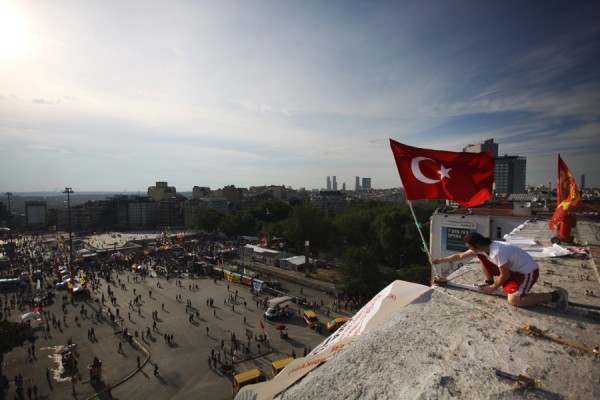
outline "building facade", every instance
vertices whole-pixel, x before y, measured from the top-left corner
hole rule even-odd
[[[512,194],[526,192],[526,158],[519,156],[498,156],[499,146],[493,138],[479,144],[471,144],[462,149],[465,152],[478,153],[486,151],[491,151],[495,161],[494,180],[494,192],[496,196],[507,197]]]
[[[176,194],[176,188],[168,186],[168,182],[156,182],[156,186],[150,186],[148,189],[148,196],[156,201],[160,201],[165,199],[174,198]]]
[[[201,198],[209,196],[211,194],[211,190],[210,187],[206,187],[194,186],[192,190],[192,197],[195,198]]]
[[[230,210],[237,210],[241,209],[242,200],[243,196],[243,188],[237,188],[233,185],[225,186],[222,190],[222,197],[228,200]]]
[[[371,178],[362,178],[362,190],[367,190],[371,189]]]
[[[477,144],[471,144],[463,148],[463,152],[480,153],[486,151],[491,151],[494,158],[498,157],[498,144],[494,142],[493,138],[485,141],[485,142]]]
[[[44,201],[25,201],[25,222],[27,226],[46,226],[46,217],[47,203]]]
[[[494,181],[495,187],[495,194],[498,196],[508,196],[511,194],[522,193],[526,193],[526,161],[525,157],[515,156],[502,156],[495,159]]]
[[[160,210],[159,203],[150,200],[147,196],[146,198],[141,198],[136,201],[131,201],[128,205],[128,225],[131,227],[150,227],[158,225],[158,217]]]

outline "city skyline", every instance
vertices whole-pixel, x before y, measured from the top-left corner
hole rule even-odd
[[[166,2],[158,0],[82,3],[72,0],[56,0],[51,2],[0,0],[0,168],[0,187],[9,192],[53,191],[71,187],[80,192],[143,192],[157,180],[179,188],[208,187],[282,185],[305,189],[324,188],[324,176],[336,176],[339,187],[353,188],[355,176],[371,177],[374,189],[402,187],[389,145],[389,138],[416,147],[453,151],[494,138],[500,154],[527,157],[527,185],[556,185],[558,152],[578,181],[584,173],[587,187],[600,187],[600,134],[600,80],[598,47],[600,4],[593,2],[464,1],[452,3],[442,1],[304,2],[280,1]]]

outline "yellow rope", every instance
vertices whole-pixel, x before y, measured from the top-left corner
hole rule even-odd
[[[438,292],[442,293],[472,308],[474,308],[499,320],[510,325],[514,326],[517,330],[521,330],[527,333],[535,336],[542,337],[557,343],[563,344],[581,351],[589,353],[594,356],[599,356],[600,352],[598,348],[593,348],[581,345],[558,338],[547,334],[543,331],[535,326],[529,325],[522,326],[514,322],[501,317],[483,308],[465,300],[459,298],[445,291],[438,290]],[[434,289],[439,289],[444,287],[434,286]]]
[[[552,341],[566,345],[572,347],[581,351],[587,352],[597,357],[600,354],[597,347],[596,349],[574,343],[558,338],[552,336],[547,334],[543,331],[535,326],[530,325],[526,325],[519,328],[519,329],[524,331],[532,335],[542,337]]]

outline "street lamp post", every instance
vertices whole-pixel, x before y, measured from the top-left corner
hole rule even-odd
[[[9,237],[9,243],[12,243],[12,218],[11,207],[10,196],[14,195],[13,194],[12,192],[6,192],[5,195],[7,196],[8,212],[8,217]]]
[[[305,243],[305,276],[308,277],[309,273],[309,240],[306,240]]]
[[[8,210],[8,221],[9,235],[9,239],[8,254],[11,261],[13,260],[14,254],[14,248],[12,232],[13,229],[12,224],[12,215],[10,197],[14,194],[11,192],[6,192],[5,195],[7,196]]]
[[[73,269],[72,260],[72,254],[73,250],[72,243],[72,225],[71,220],[70,199],[70,194],[74,193],[72,189],[68,187],[62,192],[67,194],[68,216],[69,241],[69,267],[71,270],[71,274],[73,274],[72,267]]]

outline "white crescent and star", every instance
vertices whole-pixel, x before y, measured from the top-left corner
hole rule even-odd
[[[446,168],[440,164],[440,170],[436,172],[440,175],[440,179],[432,179],[425,176],[420,169],[419,164],[422,161],[428,160],[434,162],[436,161],[426,157],[416,157],[411,160],[411,166],[412,172],[416,179],[424,183],[429,184],[434,184],[439,182],[445,178],[451,178],[449,173],[453,168]]]

